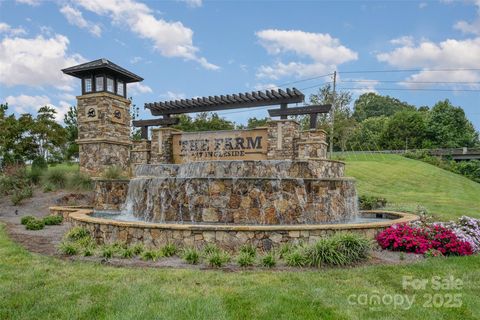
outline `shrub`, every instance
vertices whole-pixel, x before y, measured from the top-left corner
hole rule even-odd
[[[214,244],[210,243],[207,243],[203,248],[203,255],[206,256],[216,253],[220,253],[221,250]]]
[[[445,256],[438,250],[434,249],[429,249],[429,250],[425,252],[424,256],[428,258],[435,257],[441,257]]]
[[[185,261],[190,264],[198,264],[200,260],[200,255],[197,249],[193,248],[185,248],[183,251],[183,252],[182,256]]]
[[[35,220],[36,218],[32,216],[25,216],[21,218],[21,223],[22,225],[26,225],[29,221]]]
[[[15,190],[12,196],[11,197],[11,201],[14,206],[16,206],[20,204],[24,199],[31,198],[33,194],[33,189],[29,186],[27,186],[20,190]]]
[[[222,266],[230,261],[230,255],[226,252],[220,250],[210,253],[207,257],[208,264],[212,267],[216,267],[217,268],[222,267]]]
[[[51,192],[55,189],[54,185],[48,182],[43,185],[43,192],[46,193]]]
[[[92,190],[93,184],[91,178],[87,175],[79,172],[75,172],[68,180],[68,184],[69,188],[77,190],[82,190],[87,191]]]
[[[142,243],[139,243],[135,244],[132,248],[132,252],[133,250],[134,255],[140,255],[145,249],[144,250],[144,245]]]
[[[385,207],[388,201],[384,198],[372,196],[365,195],[361,195],[359,198],[359,206],[361,210],[374,210]]]
[[[305,263],[311,266],[318,267],[324,265],[344,265],[348,263],[347,259],[345,255],[339,248],[339,244],[337,240],[332,238],[325,238],[318,241],[311,247],[306,250]]]
[[[63,221],[63,216],[58,216],[50,215],[43,218],[43,221],[45,225],[60,225]]]
[[[43,229],[45,224],[44,224],[43,220],[38,219],[34,218],[26,223],[26,225],[25,225],[27,230],[39,230]]]
[[[57,189],[60,189],[65,187],[67,182],[67,176],[65,172],[65,171],[58,169],[53,169],[46,172],[45,177],[46,182],[50,183],[52,185]]]
[[[111,180],[124,178],[123,171],[123,170],[121,167],[117,166],[110,166],[106,168],[103,174],[103,177],[106,179],[111,179]]]
[[[398,224],[392,226],[380,233],[377,237],[378,244],[384,249],[388,249],[394,251],[398,251],[411,252],[419,254],[423,254],[430,249],[436,249],[445,255],[468,255],[472,254],[472,248],[469,242],[460,240],[453,231],[439,225],[428,225],[424,227],[415,227],[405,224]]]
[[[32,184],[37,185],[40,183],[43,173],[40,169],[35,169],[33,168],[28,172],[27,177],[28,179]]]
[[[40,171],[44,171],[48,170],[48,165],[46,161],[43,157],[39,156],[40,157],[37,157],[32,161],[31,168],[32,171],[36,170],[42,172]]]
[[[73,243],[69,242],[62,242],[59,247],[60,254],[61,253],[65,255],[76,255],[78,252],[79,251],[77,246]]]
[[[114,245],[103,245],[100,250],[101,250],[101,256],[108,259],[112,258],[118,250]]]
[[[254,256],[249,252],[243,251],[245,252],[240,252],[240,253],[237,259],[237,264],[238,262],[239,266],[244,267],[252,266],[254,263]]]
[[[88,256],[93,256],[95,253],[95,248],[94,246],[91,246],[83,248],[83,256],[87,257]]]
[[[358,262],[364,260],[368,258],[368,254],[371,247],[371,241],[366,238],[362,236],[351,233],[338,233],[333,238],[333,242],[336,242],[338,250],[343,253],[347,261],[347,264]]]
[[[244,244],[240,249],[240,253],[248,255],[252,257],[252,258],[256,257],[257,251],[256,247],[255,247],[251,244]]]
[[[280,248],[279,253],[280,258],[284,259],[285,257],[296,249],[296,248],[297,247],[292,244],[287,242],[287,243],[282,244]]]
[[[162,256],[166,257],[170,257],[176,254],[177,250],[177,248],[174,243],[171,243],[167,244],[160,249]]]
[[[128,259],[133,257],[134,256],[134,252],[133,248],[129,247],[125,247],[127,248],[122,248],[120,251],[120,256],[123,258]]]
[[[162,256],[161,252],[154,250],[144,250],[141,257],[144,260],[151,260],[155,262],[156,261],[160,258],[162,257]]]
[[[265,267],[271,268],[275,266],[276,264],[276,259],[275,255],[273,251],[271,251],[263,256],[261,259],[261,265]]]
[[[72,241],[77,241],[84,238],[91,238],[90,232],[85,228],[83,227],[74,227],[67,232],[65,236],[66,239]]]
[[[297,267],[302,267],[306,265],[306,261],[304,253],[302,249],[299,248],[292,251],[285,255],[285,259],[286,263],[288,266]]]

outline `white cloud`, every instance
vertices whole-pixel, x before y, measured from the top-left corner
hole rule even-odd
[[[429,5],[428,4],[427,2],[420,2],[418,6],[420,10],[421,9],[425,8]]]
[[[143,58],[138,56],[136,56],[134,57],[130,60],[131,65],[132,64],[136,64],[143,60]]]
[[[414,46],[407,45],[398,47],[389,52],[384,52],[377,55],[378,60],[399,68],[418,68],[423,70],[405,79],[411,81],[421,81],[423,82],[434,81],[457,82],[480,81],[480,72],[473,70],[465,70],[438,72],[429,72],[428,69],[480,69],[480,37],[479,38],[460,40],[450,39],[437,43],[425,40]],[[409,86],[419,86],[415,84],[409,84]]]
[[[35,38],[14,38],[6,37],[0,43],[0,83],[9,86],[19,85],[36,86],[53,86],[60,90],[72,90],[72,85],[74,82],[74,78],[64,75],[60,69],[78,64],[86,61],[84,58],[77,54],[71,55],[67,54],[67,50],[69,42],[68,38],[58,34],[50,38],[44,38],[42,35]]]
[[[345,79],[346,82],[350,80],[351,80],[353,84],[353,89],[351,90],[354,94],[359,95],[361,95],[365,93],[371,93],[369,92],[377,93],[376,86],[380,85],[380,81],[376,80],[368,79],[349,79],[349,80]]]
[[[161,98],[167,100],[178,100],[185,99],[186,95],[183,93],[176,93],[171,91],[167,91],[167,92],[160,95]]]
[[[128,87],[127,89],[133,94],[139,94],[148,93],[152,93],[153,91],[150,87],[141,83],[137,82],[136,83],[132,83],[127,85]]]
[[[480,36],[480,0],[473,0],[475,1],[471,1],[477,6],[477,17],[474,21],[470,23],[466,21],[462,20],[463,21],[458,21],[454,26],[454,28],[463,32],[464,33],[469,34],[473,34],[479,36]]]
[[[154,49],[166,57],[178,57],[197,62],[206,69],[211,70],[218,70],[219,66],[210,63],[203,57],[198,56],[199,49],[193,45],[193,31],[178,21],[174,22],[168,22],[162,19],[155,18],[151,9],[145,4],[131,0],[78,0],[77,4],[90,11],[111,18],[116,25],[126,26],[140,37],[152,41]]]
[[[274,89],[274,90],[278,89],[278,86],[272,83],[268,83],[264,84],[260,83],[256,83],[258,84],[255,84],[254,89],[258,91],[258,90],[261,91]]]
[[[13,28],[9,25],[5,23],[1,22],[0,23],[0,33],[3,33],[14,36],[23,35],[25,35],[27,32],[21,27],[17,28]]]
[[[412,36],[404,36],[390,40],[390,43],[395,45],[399,45],[408,46],[410,47],[414,45],[414,40]]]
[[[342,45],[338,39],[332,37],[328,34],[315,33],[311,33],[298,30],[283,30],[270,29],[257,32],[256,35],[259,39],[261,44],[267,51],[270,55],[279,55],[287,53],[292,53],[296,55],[300,58],[307,58],[313,61],[308,63],[297,61],[286,63],[279,61],[270,66],[261,66],[256,75],[261,78],[265,77],[273,79],[278,79],[282,77],[291,75],[302,76],[317,75],[320,73],[328,73],[335,69],[337,65],[350,61],[358,59],[358,54],[350,49]]]
[[[197,7],[201,7],[202,5],[202,0],[180,0],[181,2],[185,2],[188,6],[193,8]]]
[[[41,3],[41,0],[16,0],[17,3],[25,4],[33,6],[37,6],[38,5]]]
[[[18,96],[8,96],[4,99],[12,109],[12,110],[18,114],[29,113],[36,113],[38,109],[44,106],[49,106],[56,110],[55,120],[59,122],[63,121],[65,115],[69,108],[72,104],[64,101],[60,101],[60,106],[56,106],[52,104],[50,98],[45,95],[40,95],[32,96],[23,94]]]
[[[69,23],[83,29],[86,29],[96,37],[100,37],[102,31],[99,25],[88,21],[83,18],[82,12],[70,6],[66,5],[59,10],[66,18]]]

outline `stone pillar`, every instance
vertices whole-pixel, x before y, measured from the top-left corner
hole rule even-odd
[[[133,141],[133,144],[132,149],[130,153],[130,162],[132,166],[132,171],[134,171],[136,165],[142,164],[146,164],[150,163],[151,151],[151,143],[148,139],[144,139],[137,141]]]
[[[272,120],[267,123],[268,129],[268,144],[267,159],[272,160],[293,160],[296,155],[296,142],[299,138],[300,132],[300,124],[294,120]]]
[[[177,129],[166,127],[162,128],[155,128],[151,130],[152,134],[151,147],[151,156],[150,163],[154,164],[161,163],[173,163],[173,154],[172,139],[173,133],[181,132],[182,131]]]
[[[326,142],[326,131],[319,129],[312,129],[310,130],[301,132],[300,137],[297,143],[298,148],[297,151],[297,159],[304,159],[302,160],[311,159],[327,159],[327,151],[328,145]]]
[[[79,145],[79,149],[80,171],[88,174],[92,176],[100,176],[107,167],[114,165],[119,166],[126,171],[128,171],[129,165],[131,143],[130,138],[130,101],[121,96],[106,92],[100,92],[96,93],[91,93],[77,97],[78,125],[78,129],[79,137],[77,141]]]

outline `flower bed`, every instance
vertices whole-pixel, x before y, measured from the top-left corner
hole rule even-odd
[[[470,255],[473,253],[471,244],[461,239],[451,230],[438,224],[427,225],[419,227],[406,224],[398,224],[392,226],[380,233],[377,237],[377,241],[382,248],[396,251],[400,251],[420,254],[424,254],[432,249],[437,250],[444,255]]]

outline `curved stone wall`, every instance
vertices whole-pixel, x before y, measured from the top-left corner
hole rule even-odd
[[[52,214],[67,214],[73,225],[87,228],[99,244],[121,242],[129,244],[142,243],[149,247],[161,247],[168,243],[174,243],[180,247],[191,246],[201,247],[208,243],[213,243],[224,249],[231,251],[237,251],[244,243],[249,243],[261,250],[269,250],[287,242],[296,243],[301,241],[305,243],[313,243],[325,236],[340,232],[350,232],[359,233],[372,239],[380,232],[393,224],[415,221],[419,218],[413,214],[379,211],[365,211],[361,214],[365,216],[388,217],[393,219],[380,222],[356,224],[295,225],[265,225],[261,226],[243,225],[230,225],[214,224],[206,225],[184,224],[163,224],[132,222],[123,222],[106,219],[90,217],[92,210],[80,209],[70,213],[70,208],[55,207],[50,209]]]

